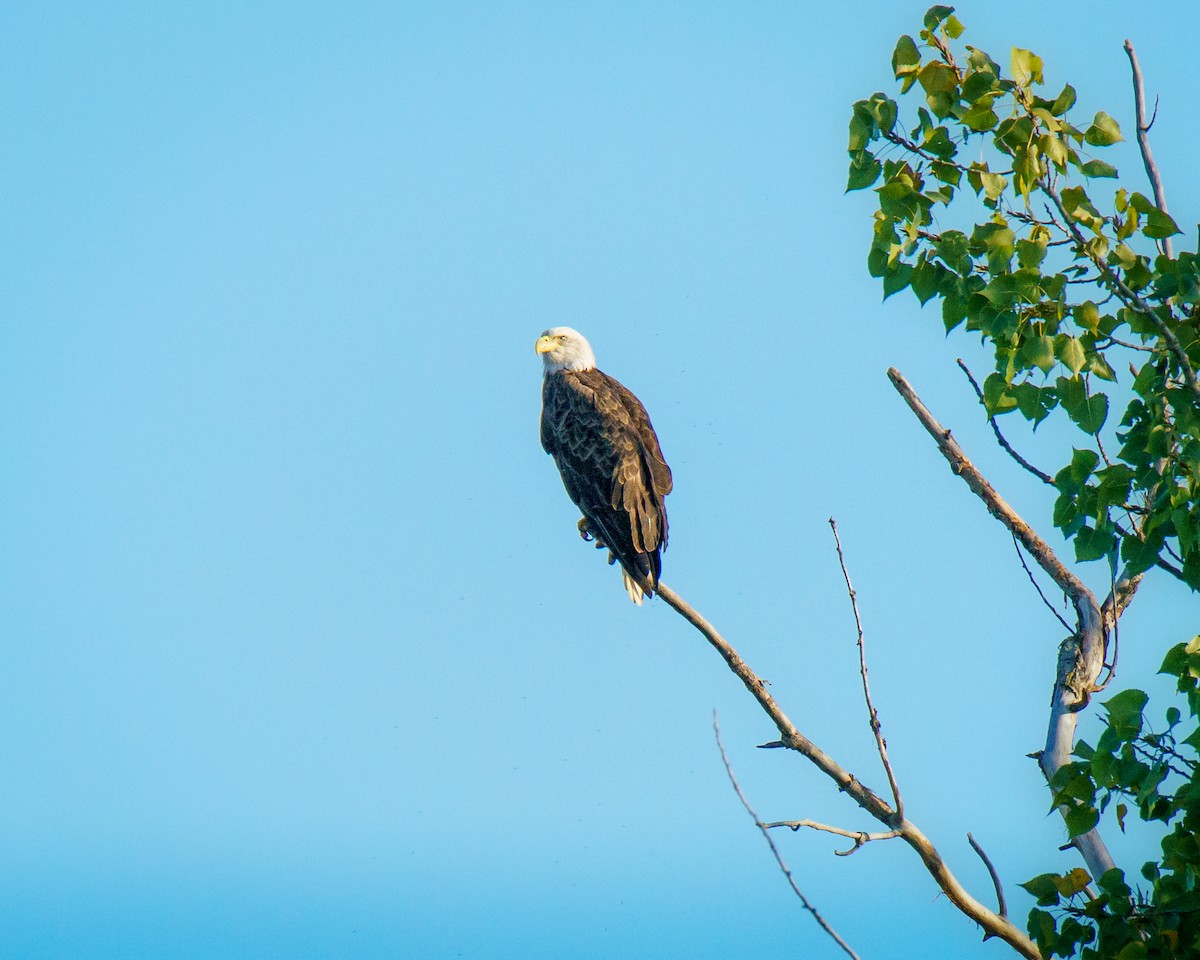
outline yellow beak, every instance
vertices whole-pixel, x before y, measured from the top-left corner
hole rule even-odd
[[[547,336],[543,336],[538,338],[535,345],[535,351],[538,355],[551,352],[557,347],[557,341],[553,338]]]

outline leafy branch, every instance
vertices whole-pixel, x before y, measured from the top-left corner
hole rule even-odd
[[[1077,560],[1121,561],[1139,572],[1174,554],[1183,581],[1200,590],[1200,539],[1190,533],[1200,524],[1200,387],[1200,259],[1194,251],[1175,254],[1169,239],[1182,232],[1166,210],[1165,194],[1150,152],[1141,73],[1131,44],[1125,44],[1134,73],[1139,143],[1154,198],[1118,187],[1106,209],[1095,186],[1119,172],[1100,155],[1122,138],[1118,121],[1101,110],[1088,122],[1075,122],[1076,91],[1068,83],[1053,97],[1040,95],[1045,65],[1033,51],[1013,48],[1007,72],[983,50],[969,46],[957,54],[963,27],[948,6],[930,8],[917,38],[901,36],[891,59],[901,98],[878,93],[854,104],[849,129],[849,191],[873,188],[878,200],[867,264],[870,274],[881,279],[885,298],[909,288],[922,304],[940,301],[943,325],[979,333],[993,351],[994,367],[979,389],[990,420],[1016,413],[1035,428],[1048,418],[1063,416],[1083,434],[1081,446],[1052,478],[1060,494],[1053,521],[1074,544]],[[1140,522],[1130,527],[1117,522],[1129,505],[1140,512]],[[901,105],[916,99],[914,120],[901,122]],[[1118,371],[1127,366],[1133,372],[1123,385]]]

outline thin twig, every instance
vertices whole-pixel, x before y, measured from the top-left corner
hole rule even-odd
[[[1014,533],[1012,537],[1015,549],[1020,562],[1028,577],[1044,604],[1069,633],[1073,632],[1073,629],[1048,600],[1034,576],[1025,562],[1019,541]]]
[[[1146,118],[1143,78],[1137,56],[1131,41],[1127,38],[1124,43],[1124,48],[1130,61],[1134,90],[1137,132],[1137,139],[1146,172],[1151,184],[1155,199],[1155,204],[1163,213],[1167,213],[1166,197],[1161,177],[1153,157],[1148,137],[1149,131],[1153,123],[1153,118],[1148,122]],[[1171,237],[1159,239],[1160,250],[1166,256],[1173,259],[1173,249]]]
[[[994,886],[998,903],[998,914],[1002,917],[1007,917],[1007,907],[1001,881],[997,872],[990,859],[969,831],[966,838],[988,870]]]
[[[1188,760],[1184,757],[1177,755],[1173,758],[1186,765],[1190,768],[1185,770],[1175,766],[1170,760],[1166,759],[1165,752],[1161,749],[1157,751],[1152,751],[1141,745],[1135,740],[1130,744],[1136,754],[1153,764],[1161,764],[1169,771],[1189,780],[1195,772],[1196,763]],[[765,824],[769,827],[773,825]]]
[[[1054,485],[1054,480],[1050,475],[1032,465],[1013,449],[999,429],[995,417],[989,411],[987,415],[989,423],[1001,447],[1023,468],[1047,484]],[[975,391],[981,405],[986,409],[986,405],[983,393],[973,375],[963,360],[959,357],[957,364],[967,377]]]
[[[1111,656],[1104,665],[1108,669],[1108,674],[1102,682],[1097,678],[1093,692],[1101,692],[1110,684],[1115,677],[1119,654],[1119,619],[1115,619],[1111,625],[1109,649]],[[1110,558],[1110,597],[1115,596],[1117,588],[1116,571],[1116,556]]]
[[[760,819],[742,790],[735,776],[722,741],[717,715],[714,709],[713,726],[716,740],[726,771],[734,790],[746,811],[751,816],[766,842],[780,869],[805,910],[811,914],[821,928],[854,960],[860,960],[859,956],[833,928],[800,889],[791,871],[784,860],[765,824]]]
[[[807,828],[853,839],[855,842],[852,848],[841,851],[834,851],[837,856],[848,856],[854,853],[868,842],[893,839],[901,836],[901,832],[897,830],[882,832],[872,832],[848,830],[806,819],[790,821],[779,821],[760,824],[767,829],[783,827],[796,832],[803,828]]]
[[[870,694],[865,648],[864,632],[858,607],[856,592],[851,582],[834,518],[830,517],[828,521],[833,534],[839,563],[851,602],[857,633],[857,644],[860,662],[860,672],[865,700],[869,715],[869,722],[886,775],[894,798],[897,818],[903,818],[903,804],[898,784],[887,751],[886,741],[882,734],[880,720]]]
[[[1096,347],[1101,348],[1104,341],[1129,349],[1142,352],[1153,353],[1160,353],[1159,349],[1154,347],[1134,344],[1117,338],[1111,335],[1109,335],[1097,341]]]

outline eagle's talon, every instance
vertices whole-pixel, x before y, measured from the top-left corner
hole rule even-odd
[[[596,549],[603,549],[607,546],[603,541],[599,539],[591,529],[586,518],[581,518],[577,525],[580,535],[585,542],[594,542]]]

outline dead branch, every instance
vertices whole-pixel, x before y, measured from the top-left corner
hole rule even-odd
[[[1007,905],[999,875],[990,859],[971,833],[967,833],[967,840],[983,862],[988,871],[993,883],[997,898],[999,915],[1007,918]]]
[[[857,594],[851,582],[845,561],[835,519],[831,516],[828,521],[833,534],[839,563],[851,603],[857,632],[857,644],[860,662],[860,672],[865,700],[869,716],[869,722],[894,800],[897,817],[903,818],[903,803],[898,785],[887,751],[886,741],[882,734],[878,713],[873,704],[870,692],[865,654],[865,643],[863,627],[857,603]]]
[[[854,853],[868,842],[892,839],[902,836],[898,830],[871,833],[871,832],[847,830],[807,819],[788,821],[779,821],[762,824],[766,828],[786,828],[796,832],[805,828],[854,839],[854,847],[845,850],[833,852],[838,856],[847,856]]]
[[[974,898],[951,871],[934,845],[917,826],[907,819],[899,816],[886,801],[852,775],[800,732],[767,691],[765,682],[754,673],[737,652],[707,620],[660,580],[656,594],[695,627],[718,652],[779,730],[782,745],[803,755],[874,818],[893,830],[914,850],[939,887],[959,910],[982,927],[988,934],[1002,939],[1028,960],[1041,960],[1041,956],[1032,940],[1005,917],[1001,917]]]
[[[1078,628],[1060,645],[1046,744],[1038,759],[1048,781],[1069,760],[1074,744],[1079,713],[1088,703],[1105,660],[1107,633],[1105,616],[1095,596],[1059,559],[1049,546],[1000,495],[975,467],[952,436],[932,415],[900,372],[891,367],[888,377],[933,439],[952,469],[984,503],[989,512],[1000,521],[1071,600],[1077,612]],[[1078,849],[1095,877],[1116,865],[1098,833],[1094,828],[1086,834],[1073,838],[1071,844]],[[1112,597],[1125,596],[1115,586]],[[1124,603],[1133,596],[1130,591]]]
[[[1061,562],[1049,546],[1000,495],[975,467],[952,436],[933,416],[901,373],[894,368],[889,368],[888,377],[935,442],[952,469],[984,503],[990,513],[1004,525],[1022,544],[1035,561],[1067,595],[1077,607],[1084,605],[1092,606],[1098,615],[1099,605],[1091,591]]]
[[[1131,41],[1127,38],[1123,43],[1131,66],[1135,103],[1137,139],[1144,166],[1154,194],[1156,206],[1167,214],[1166,196],[1161,177],[1151,151],[1148,134],[1153,122],[1146,119],[1143,79],[1137,56]],[[1172,241],[1170,237],[1159,240],[1159,248],[1164,255],[1173,259],[1173,250]]]
[[[725,769],[735,792],[747,812],[754,821],[791,888],[800,901],[804,909],[810,913],[821,928],[854,960],[860,960],[859,956],[833,928],[800,889],[791,871],[784,860],[765,824],[760,819],[743,792],[735,776],[722,741],[716,710],[713,712],[713,724],[715,737]]]

